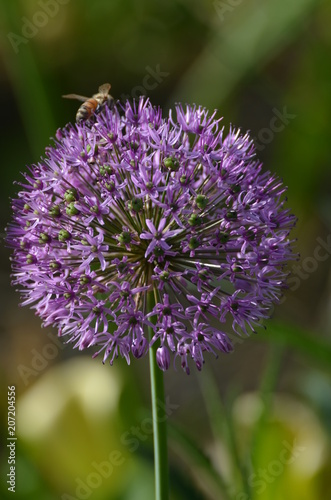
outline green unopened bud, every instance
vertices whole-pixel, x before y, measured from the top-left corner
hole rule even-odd
[[[36,257],[32,254],[28,254],[26,257],[26,263],[28,264],[32,264],[36,262]]]
[[[115,187],[115,183],[113,181],[109,181],[111,182],[105,183],[105,185],[104,185],[107,190],[107,191],[111,192],[113,191]]]
[[[77,190],[74,188],[70,188],[65,192],[64,197],[65,202],[70,203],[78,200],[79,197],[78,194]]]
[[[118,241],[122,244],[129,244],[131,241],[131,236],[130,232],[126,231],[125,231],[118,235]]]
[[[224,232],[220,232],[219,235],[219,239],[222,244],[223,242],[223,244],[228,242],[230,237],[229,234],[228,234]]]
[[[163,162],[164,166],[168,169],[172,171],[177,171],[179,168],[179,161],[174,157],[168,157],[163,160]]]
[[[143,208],[143,200],[140,198],[134,197],[128,202],[128,206],[129,210],[131,210],[137,213],[141,211]]]
[[[240,192],[241,188],[240,184],[235,184],[231,185],[231,190],[233,193],[237,193]]]
[[[61,213],[59,205],[53,205],[49,210],[49,215],[52,217],[58,217],[62,214]]]
[[[202,224],[202,220],[200,216],[197,214],[194,213],[189,217],[188,222],[191,226],[198,226]]]
[[[36,180],[33,185],[34,189],[38,189],[42,188],[43,184],[41,180]]]
[[[160,279],[163,281],[167,281],[169,278],[170,273],[169,272],[164,270],[160,275]]]
[[[91,278],[90,277],[85,275],[86,276],[81,276],[79,281],[80,285],[85,285],[90,283],[91,282]]]
[[[192,237],[189,242],[189,248],[192,250],[196,249],[199,245],[200,244],[198,238],[196,237]]]
[[[60,242],[64,242],[70,239],[71,238],[71,234],[66,230],[64,229],[62,229],[59,231],[58,238]]]
[[[105,171],[110,175],[114,173],[114,170],[112,166],[108,164],[105,164],[104,167]]]
[[[60,269],[61,268],[61,264],[60,263],[56,261],[51,261],[53,262],[50,262],[49,266],[51,270],[55,271]]]
[[[197,194],[196,201],[195,199],[196,204],[199,209],[203,209],[207,206],[208,202],[208,200],[207,196],[199,194],[198,196]]]
[[[72,202],[66,207],[66,211],[67,215],[72,216],[78,215],[79,214],[79,210],[76,208],[75,203],[76,202]]]
[[[232,271],[235,272],[242,272],[243,268],[240,266],[236,264],[232,266]]]
[[[44,244],[50,241],[51,239],[51,238],[48,234],[44,233],[40,233],[39,238],[39,242],[40,244]]]

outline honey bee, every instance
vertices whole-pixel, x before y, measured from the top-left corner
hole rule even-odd
[[[109,107],[112,104],[113,98],[109,93],[111,86],[108,82],[99,87],[99,92],[90,97],[81,96],[76,94],[63,95],[62,97],[72,99],[76,99],[84,102],[79,108],[76,115],[76,122],[83,120],[88,120],[95,112],[99,112],[103,104],[107,104]]]

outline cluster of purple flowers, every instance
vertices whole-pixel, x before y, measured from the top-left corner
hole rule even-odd
[[[226,136],[218,120],[203,108],[177,105],[176,114],[164,119],[160,110],[141,97],[139,103],[106,107],[91,120],[58,130],[54,146],[47,149],[44,160],[30,168],[17,199],[13,201],[14,217],[8,229],[8,241],[13,250],[12,263],[14,283],[22,289],[23,305],[31,305],[42,319],[44,326],[53,325],[79,349],[98,345],[96,355],[103,351],[103,362],[122,356],[129,364],[131,353],[136,359],[145,354],[153,342],[158,342],[157,363],[162,370],[168,369],[172,357],[179,358],[183,369],[189,374],[189,358],[193,359],[198,369],[202,367],[205,352],[232,351],[231,342],[225,331],[225,323],[230,319],[234,331],[240,334],[253,330],[260,320],[267,317],[272,304],[279,299],[286,280],[286,262],[293,257],[289,233],[296,220],[284,206],[284,188],[279,180],[269,173],[262,173],[250,137],[232,129]]]

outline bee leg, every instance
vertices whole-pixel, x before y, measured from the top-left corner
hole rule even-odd
[[[94,112],[94,114],[99,114],[103,108],[103,104],[98,104]]]

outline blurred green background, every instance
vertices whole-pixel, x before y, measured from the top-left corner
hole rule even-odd
[[[206,499],[317,500],[331,497],[331,343],[330,336],[331,314],[331,171],[330,126],[331,104],[331,4],[329,0],[226,0],[222,1],[174,0],[165,1],[131,0],[0,0],[0,44],[1,174],[1,235],[10,216],[10,198],[18,188],[13,183],[28,164],[38,161],[57,128],[74,119],[78,103],[60,98],[65,93],[92,95],[103,82],[111,82],[113,97],[123,99],[145,95],[167,112],[178,100],[218,109],[226,124],[250,130],[265,168],[280,175],[288,187],[289,205],[299,218],[295,233],[300,261],[292,266],[293,275],[285,298],[259,335],[238,341],[234,353],[216,360],[209,358],[201,375],[170,371],[165,375],[169,437],[172,499]],[[153,467],[148,366],[148,358],[127,365],[119,360],[113,368],[61,344],[50,330],[41,330],[40,323],[30,310],[18,308],[19,297],[10,286],[9,251],[1,244],[1,403],[1,498],[12,498],[7,489],[7,386],[17,386],[16,499],[48,499],[138,500],[153,499]]]

